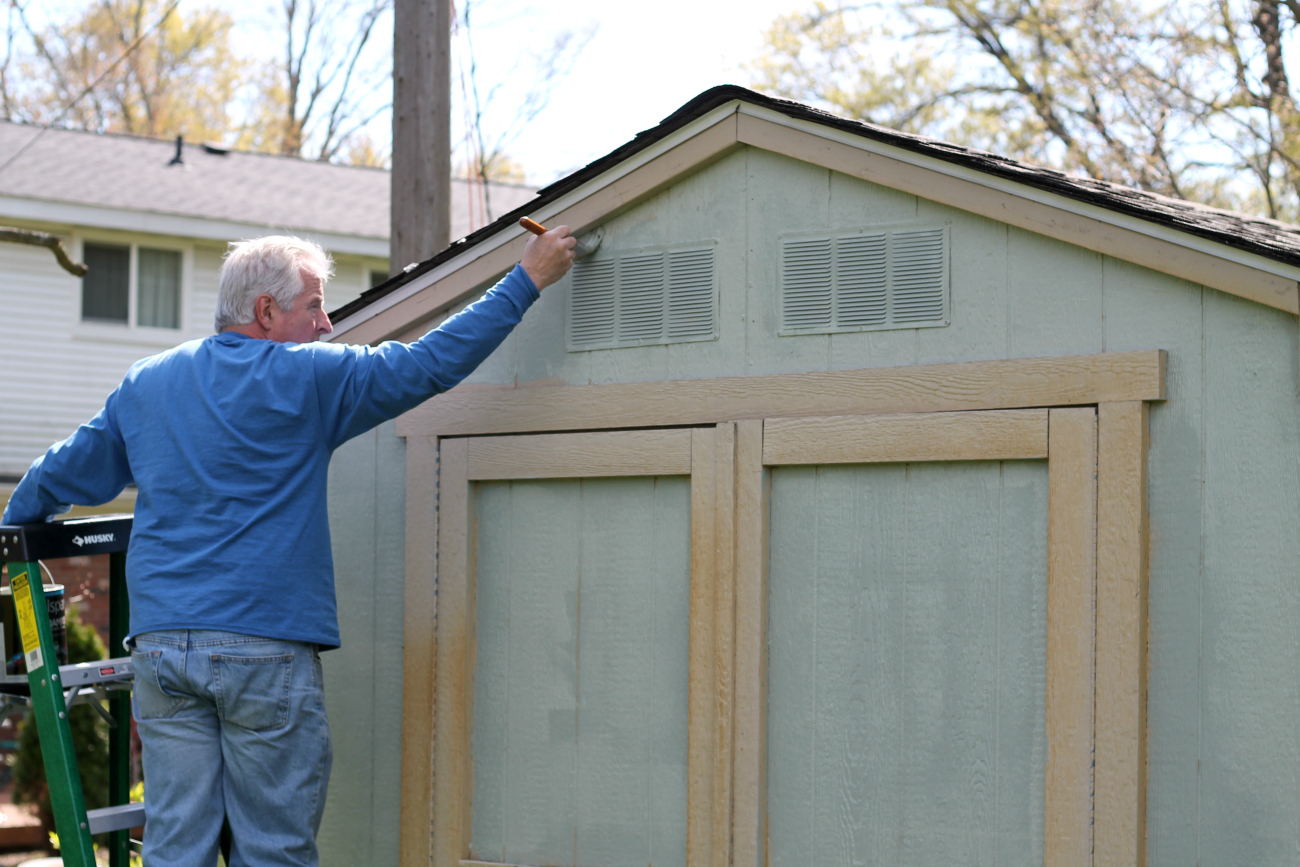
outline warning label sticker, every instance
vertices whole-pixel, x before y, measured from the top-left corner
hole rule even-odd
[[[12,578],[11,583],[21,639],[27,662],[28,674],[32,673],[43,665],[38,632],[28,574],[24,573]]]

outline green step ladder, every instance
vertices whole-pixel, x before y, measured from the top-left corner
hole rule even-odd
[[[130,702],[133,668],[130,656],[60,667],[38,561],[109,553],[110,561],[110,652],[122,649],[130,625],[126,580],[126,552],[132,525],[132,515],[112,515],[20,526],[0,526],[0,559],[7,565],[27,671],[26,675],[9,675],[0,670],[0,712],[6,716],[29,703],[34,710],[63,862],[68,867],[96,867],[92,835],[109,833],[109,867],[128,867],[131,848],[128,829],[145,824],[143,804],[129,804]],[[87,810],[67,715],[68,707],[87,701],[104,716],[100,701],[107,697],[109,705],[109,807]]]

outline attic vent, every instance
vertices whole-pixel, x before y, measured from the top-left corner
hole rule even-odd
[[[947,226],[909,226],[783,239],[780,272],[781,290],[782,334],[824,333],[856,330],[909,328],[947,325],[948,269]]]
[[[579,260],[573,268],[569,317],[569,350],[574,351],[602,348],[707,340],[716,337],[714,252],[712,244],[705,246],[645,249],[615,253],[609,258]]]

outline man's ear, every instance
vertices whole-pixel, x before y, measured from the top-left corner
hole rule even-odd
[[[274,313],[279,311],[271,295],[267,294],[262,294],[255,299],[254,306],[254,311],[256,320],[261,327],[266,330],[270,330],[273,326]]]

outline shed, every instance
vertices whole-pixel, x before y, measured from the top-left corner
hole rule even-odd
[[[707,91],[626,145],[541,192],[533,201],[338,312],[334,340],[411,339],[482,292],[519,259],[526,236],[515,224],[521,214],[602,238],[599,249],[544,295],[510,339],[464,384],[340,449],[331,467],[330,496],[344,647],[325,661],[338,745],[334,789],[320,842],[329,864],[691,865],[916,864],[1085,865],[1292,864],[1300,847],[1300,540],[1300,407],[1297,400],[1300,229],[1080,178],[844,119],[730,86]]]

